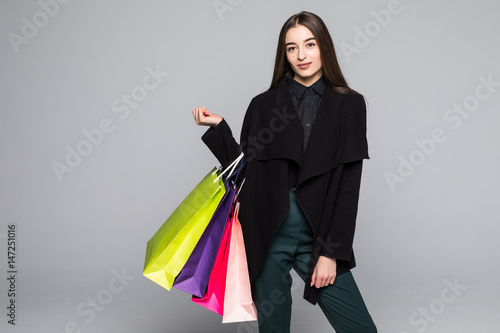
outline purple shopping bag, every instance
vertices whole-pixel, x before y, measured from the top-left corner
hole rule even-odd
[[[225,225],[229,215],[233,202],[235,194],[235,190],[226,184],[226,192],[203,234],[196,245],[188,260],[174,282],[173,287],[177,289],[182,290],[200,298],[205,294],[210,276],[215,260],[221,239],[224,232]]]

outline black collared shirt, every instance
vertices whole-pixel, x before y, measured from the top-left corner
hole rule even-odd
[[[288,87],[291,93],[293,102],[304,129],[303,155],[305,152],[312,127],[314,123],[324,90],[326,86],[326,81],[322,75],[318,80],[309,87],[307,87],[292,78],[287,79]]]

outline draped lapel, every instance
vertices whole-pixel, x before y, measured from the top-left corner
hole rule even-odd
[[[312,128],[301,167],[301,171],[299,176],[298,183],[299,184],[312,177],[329,171],[337,165],[337,158],[340,147],[340,111],[339,113],[340,95],[327,86],[324,91],[317,115]]]
[[[289,159],[296,162],[300,167],[302,160],[303,130],[301,122],[292,100],[286,81],[282,81],[274,90],[263,94],[263,99],[262,103],[259,107],[256,128],[259,130],[252,135],[256,137],[258,142],[263,143],[262,147],[256,146],[256,158],[261,160],[274,159]]]
[[[283,81],[274,90],[263,94],[263,99],[259,107],[256,126],[253,135],[262,146],[255,145],[257,160],[280,159],[288,159],[296,162],[301,167],[297,185],[310,178],[329,171],[337,165],[337,158],[340,145],[339,134],[340,113],[339,112],[340,96],[329,87],[326,87],[310,135],[304,156],[302,153],[304,129],[293,102],[287,83]]]

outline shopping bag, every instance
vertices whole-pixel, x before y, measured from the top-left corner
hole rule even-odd
[[[238,219],[239,203],[236,201],[232,226],[232,231],[230,241],[228,261],[227,267],[226,290],[224,297],[223,310],[223,323],[250,321],[257,320],[257,314],[255,305],[252,299],[251,288],[242,229],[241,225]]]
[[[148,240],[143,275],[170,291],[176,277],[182,269],[204,231],[225,193],[225,186],[215,167],[206,175],[173,212],[149,241]]]
[[[175,280],[173,287],[177,289],[182,290],[200,298],[204,296],[222,237],[229,214],[233,203],[235,192],[232,185],[226,184],[226,193],[220,203],[208,225],[182,270]]]
[[[194,296],[192,297],[192,301],[212,311],[221,315],[223,314],[223,306],[225,289],[227,266],[228,259],[233,215],[231,214],[228,218],[220,244],[212,271],[209,280],[207,289],[203,297],[201,298]]]

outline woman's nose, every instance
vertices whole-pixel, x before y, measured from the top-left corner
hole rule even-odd
[[[301,61],[305,59],[306,57],[306,52],[301,48],[298,49],[298,54],[297,54],[299,62],[300,61]]]

